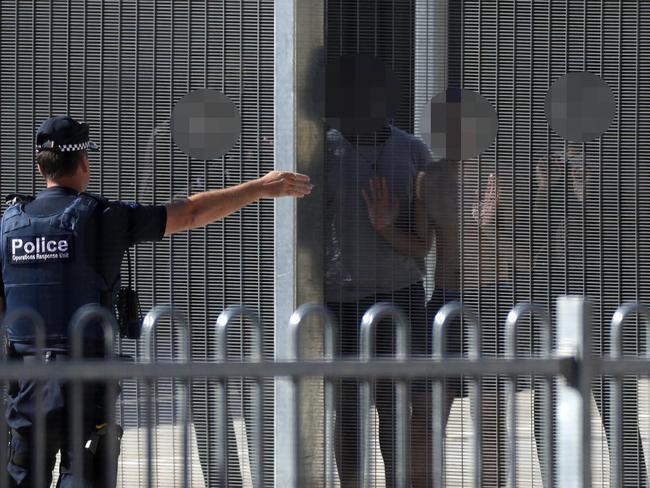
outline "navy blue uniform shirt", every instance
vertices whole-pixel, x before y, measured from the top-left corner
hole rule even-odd
[[[167,213],[164,205],[142,205],[134,202],[118,201],[110,201],[102,209],[98,219],[93,219],[86,231],[90,233],[96,231],[98,246],[87,249],[92,266],[101,273],[109,284],[113,284],[119,275],[122,261],[125,251],[131,246],[140,242],[149,241],[159,241],[163,238],[166,225]],[[25,206],[25,210],[29,215],[42,216],[50,215],[64,209],[76,198],[77,194],[75,190],[63,187],[51,187],[41,191],[34,201]],[[1,291],[4,296],[4,288],[0,281]],[[93,239],[87,239],[86,242],[93,242]]]

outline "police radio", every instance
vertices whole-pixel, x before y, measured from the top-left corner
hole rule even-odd
[[[115,305],[115,313],[120,334],[123,338],[132,339],[138,339],[141,334],[143,320],[140,303],[137,291],[132,288],[132,271],[130,250],[127,248],[128,272],[128,286],[120,288],[117,294]]]

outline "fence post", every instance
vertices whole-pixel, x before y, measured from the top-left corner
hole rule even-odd
[[[169,305],[156,305],[145,317],[143,323],[142,338],[144,345],[143,361],[147,363],[153,363],[157,361],[154,344],[156,328],[162,317],[169,316],[172,321],[172,328],[174,319],[181,324],[181,361],[187,363],[190,359],[190,347],[189,324],[185,316]],[[150,488],[154,486],[154,474],[153,469],[154,451],[153,446],[154,442],[153,433],[154,424],[153,380],[146,379],[147,438],[147,486]],[[183,436],[183,451],[184,459],[188,461],[190,452],[189,437],[189,424],[190,410],[189,385],[188,381],[184,381],[182,398]],[[188,486],[189,480],[189,462],[183,462],[183,480],[184,486]]]
[[[559,380],[557,415],[558,445],[558,485],[564,488],[591,488],[591,386],[594,370],[593,365],[591,327],[591,304],[584,296],[562,296],[557,299],[558,355],[565,357],[575,357],[578,362],[578,369],[572,384],[563,379]]]
[[[291,337],[291,359],[295,361],[301,361],[300,341],[301,331],[307,317],[311,315],[321,316],[323,322],[325,347],[324,358],[330,361],[334,361],[336,334],[336,325],[333,317],[327,308],[322,305],[314,303],[309,303],[300,306],[290,317],[289,325]],[[334,486],[335,468],[335,439],[334,435],[335,411],[335,390],[332,378],[324,377],[325,385],[325,486],[329,487]],[[293,416],[293,445],[286,447],[293,450],[294,469],[292,486],[297,487],[306,486],[310,481],[303,473],[302,466],[303,462],[301,458],[303,455],[301,437],[301,390],[300,383],[301,377],[294,377],[294,411],[286,413]]]
[[[373,356],[376,328],[381,319],[392,318],[395,323],[396,337],[396,351],[394,359],[398,361],[404,361],[408,359],[409,353],[409,325],[406,317],[395,305],[388,303],[377,303],[366,311],[362,319],[360,333],[360,361],[369,361]],[[395,461],[396,487],[407,488],[409,474],[409,426],[408,422],[409,412],[409,394],[407,382],[402,379],[396,379],[396,409],[395,413],[397,425],[396,432],[396,452]],[[359,444],[362,454],[362,461],[363,487],[370,487],[370,471],[371,466],[370,457],[370,414],[371,406],[374,402],[374,389],[375,381],[365,378],[362,384],[361,414],[360,418],[362,438]]]
[[[542,305],[531,303],[519,303],[509,313],[506,320],[506,357],[514,360],[517,356],[516,342],[518,326],[522,317],[527,314],[531,314],[531,321],[535,315],[541,322],[542,328],[542,343],[544,358],[549,360],[552,356],[552,343],[550,319],[546,310]],[[543,451],[538,454],[544,461],[542,469],[542,476],[543,486],[547,488],[554,486],[553,468],[554,468],[552,444],[552,378],[547,376],[544,380],[544,392]],[[509,426],[509,475],[511,486],[517,486],[517,470],[516,397],[517,375],[511,375],[508,379],[508,399],[507,414]]]
[[[447,329],[450,325],[451,320],[458,317],[462,324],[464,318],[470,326],[470,343],[468,360],[480,360],[481,330],[479,318],[470,308],[457,301],[453,301],[446,304],[439,310],[434,318],[432,336],[433,334],[433,358],[439,361],[444,360],[447,356],[446,345]],[[445,486],[444,473],[444,444],[445,422],[444,413],[447,393],[443,378],[435,378],[432,399],[432,410],[433,432],[432,446],[434,486],[437,488]],[[481,486],[481,395],[478,377],[473,377],[470,392],[470,400],[472,412],[472,422],[474,435],[473,456],[474,469],[473,478],[473,486],[477,488]]]
[[[612,488],[619,488],[623,486],[624,475],[623,470],[623,424],[622,419],[623,413],[621,376],[616,376],[611,379],[612,388],[610,396],[611,434],[609,446],[610,452],[610,475]],[[645,305],[634,302],[629,302],[621,305],[614,314],[611,321],[610,334],[610,345],[611,349],[610,358],[614,360],[622,358],[622,349],[623,327],[625,320],[631,315],[636,313],[643,320],[646,331],[646,348],[645,355],[647,359],[650,352],[648,345],[650,338],[650,309]]]
[[[262,325],[257,313],[244,305],[234,305],[226,308],[219,316],[216,323],[216,327],[218,346],[216,354],[216,362],[227,362],[227,331],[235,318],[248,318],[251,322],[253,337],[252,351],[250,359],[255,362],[261,362],[263,357],[262,350]],[[264,468],[262,400],[263,402],[261,378],[256,377],[253,393],[254,414],[253,425],[253,437],[255,457],[254,466],[251,474],[253,478],[253,487],[262,488],[263,484]],[[220,445],[223,450],[222,453],[227,453],[228,402],[227,395],[227,378],[220,378],[220,396],[222,401],[219,424],[220,430]],[[245,418],[245,412],[241,413]],[[242,479],[244,478],[242,469]]]

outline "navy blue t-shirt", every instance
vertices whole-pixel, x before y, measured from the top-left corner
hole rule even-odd
[[[159,241],[163,238],[166,225],[167,213],[164,205],[142,205],[134,202],[118,201],[110,201],[105,205],[101,206],[97,219],[91,220],[86,231],[90,233],[96,233],[96,239],[85,239],[89,243],[98,242],[98,246],[90,246],[87,250],[91,265],[105,277],[107,284],[112,284],[118,278],[124,253],[131,246],[138,243],[148,241]],[[77,194],[75,190],[63,187],[51,187],[41,191],[34,201],[24,207],[27,214],[37,216],[44,216],[56,213],[64,209],[76,198]],[[4,288],[0,280],[0,289],[4,296]]]

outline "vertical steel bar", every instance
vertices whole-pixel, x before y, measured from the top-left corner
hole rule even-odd
[[[623,448],[622,435],[622,390],[621,386],[622,378],[615,375],[612,379],[612,388],[610,400],[611,423],[612,427],[610,447],[610,480],[612,488],[622,488],[624,476],[622,458]],[[643,318],[646,329],[646,341],[650,342],[650,308],[637,302],[628,302],[620,306],[613,315],[610,328],[611,350],[610,356],[612,360],[620,359],[622,355],[622,342],[623,326],[627,317],[634,313]],[[650,349],[647,343],[645,355],[650,360]]]
[[[146,443],[147,467],[146,465],[147,482],[147,488],[153,488],[154,484],[153,479],[153,463],[154,459],[153,440],[154,415],[153,396],[153,380],[147,380],[146,385],[146,410],[147,420]],[[157,320],[149,311],[144,320],[142,333],[144,348],[143,358],[144,362],[150,363],[154,362],[155,352],[153,346],[155,338],[154,335],[154,327]]]
[[[358,445],[361,449],[361,488],[370,488],[371,459],[370,456],[371,443],[370,438],[371,430],[369,424],[371,405],[374,404],[374,387],[375,383],[373,379],[364,378],[360,385],[361,389],[360,396],[360,421],[359,440]],[[351,455],[357,455],[355,452]]]
[[[190,468],[191,464],[190,457],[191,452],[190,447],[190,433],[189,429],[190,407],[190,379],[184,379],[182,383],[182,393],[181,397],[182,405],[181,409],[182,415],[182,421],[183,465],[183,482],[185,487],[190,486]],[[182,333],[181,342],[181,361],[187,364],[190,360],[190,339],[189,335],[188,324],[184,323],[181,329]]]
[[[219,404],[217,415],[218,422],[217,426],[218,430],[217,451],[217,486],[227,486],[228,449],[227,451],[228,405],[226,383],[226,379],[222,377],[218,377],[218,392]],[[225,355],[218,354],[214,362],[221,362]]]
[[[362,480],[361,484],[362,488],[370,488],[371,459],[370,456],[371,443],[370,436],[371,431],[370,424],[370,413],[371,407],[374,402],[374,387],[375,383],[374,379],[364,378],[361,384],[361,390],[360,401],[361,405],[360,416],[360,429],[359,433],[360,437],[358,445],[361,449],[361,470]],[[365,322],[366,315],[364,315],[360,332],[360,360],[365,361],[369,360],[372,354],[371,349],[375,341],[375,327]]]
[[[543,454],[545,463],[542,474],[542,478],[543,486],[551,488],[555,485],[555,463],[553,443],[553,400],[552,396],[553,390],[553,378],[548,376],[544,379],[543,404],[544,413],[543,436]],[[542,329],[542,338],[543,354],[550,359],[553,356],[552,345],[552,331],[550,318],[546,312],[547,326]]]
[[[0,326],[0,337],[3,341],[3,345],[0,349],[0,358],[4,363],[7,359],[7,351],[4,345],[7,338],[7,332],[10,325],[18,320],[29,320],[33,328],[35,340],[35,353],[39,363],[43,363],[46,344],[46,333],[45,324],[42,317],[32,309],[22,308],[5,315]],[[33,439],[36,446],[34,460],[36,467],[35,481],[37,486],[45,486],[45,445],[46,441],[45,434],[45,424],[43,398],[43,381],[38,381],[36,385],[35,417],[34,424]],[[3,426],[0,430],[0,459],[8,461],[8,427]],[[0,478],[0,487],[8,487],[8,473],[5,463],[5,468]]]
[[[446,304],[437,312],[433,324],[433,358],[438,361],[444,360],[446,356],[445,340],[446,336],[446,330],[451,320],[457,317],[462,321],[463,316],[471,326],[469,360],[480,360],[480,323],[473,311],[457,300]],[[434,487],[439,488],[444,487],[444,435],[446,420],[446,393],[442,379],[438,378],[434,381],[433,398],[433,414],[432,418],[433,424],[432,457],[434,481]],[[473,423],[476,438],[473,449],[473,459],[475,464],[474,477],[474,484],[480,487],[480,419],[474,414]],[[471,400],[474,405],[481,403],[479,386],[475,380],[472,385]],[[480,418],[480,405],[473,408]]]
[[[517,423],[516,418],[516,389],[517,375],[508,375],[508,393],[507,403],[508,431],[509,467],[508,478],[512,486],[517,486],[517,442],[516,427]],[[520,313],[515,306],[510,312],[507,318],[506,325],[506,358],[513,359],[517,356],[516,347],[516,326],[517,326]]]
[[[147,479],[146,483],[147,488],[153,488],[154,484],[153,461],[154,461],[153,438],[154,416],[153,385],[153,380],[147,380],[145,388],[146,402],[147,428],[146,426],[146,471]]]
[[[445,465],[444,452],[444,438],[446,423],[446,404],[444,379],[440,378],[436,378],[433,385],[432,412],[433,431],[432,446],[432,460],[434,488],[440,488],[444,487],[444,469]],[[444,342],[446,338],[446,328],[448,324],[449,315],[453,309],[446,305],[439,310],[434,318],[433,327],[433,360],[443,361],[446,354],[446,348]]]
[[[261,488],[264,486],[264,470],[263,447],[263,417],[262,404],[263,400],[262,393],[262,378],[255,378],[254,387],[253,403],[254,407],[254,423],[253,427],[254,435],[255,457],[255,470],[254,487]],[[261,346],[250,358],[257,362],[261,361]]]
[[[591,351],[591,304],[582,296],[562,296],[557,298],[558,346],[557,354],[561,357],[571,357],[579,361],[580,366],[575,377],[562,382],[559,388],[558,415],[558,452],[557,463],[558,482],[563,488],[580,487],[591,488],[591,385],[595,369],[594,360]]]
[[[189,429],[190,405],[190,380],[184,379],[182,383],[182,414],[183,430],[182,434],[183,452],[183,486],[190,486],[190,470],[191,462],[190,457],[191,453],[190,446],[190,433]]]
[[[474,488],[480,488],[482,481],[481,451],[482,433],[482,400],[480,378],[472,376],[470,388],[470,404],[472,423],[472,427],[474,435],[474,440],[472,448],[472,457],[474,466],[473,475],[473,484]]]
[[[472,418],[474,435],[473,453],[474,473],[474,488],[481,488],[482,484],[482,469],[481,462],[482,454],[481,450],[482,442],[482,402],[480,382],[480,377],[473,377],[470,392],[470,404],[474,413]],[[467,317],[472,327],[470,335],[470,344],[468,357],[470,361],[478,361],[481,357],[481,344],[480,327],[478,322],[478,318],[471,315]],[[468,310],[461,311],[461,315],[468,315]]]
[[[172,307],[167,305],[154,307],[144,318],[142,335],[144,344],[144,361],[150,363],[156,362],[154,346],[155,334],[155,329],[163,316],[168,316],[181,324],[182,358],[184,362],[189,361],[189,332],[188,323],[184,316]],[[147,428],[147,487],[153,487],[153,461],[154,457],[153,442],[153,407],[152,382],[147,380],[147,413],[148,417]],[[189,419],[189,395],[186,387],[188,382],[184,381],[183,396],[182,394],[184,431],[183,438],[183,454],[186,461],[189,457],[189,426],[185,427]],[[189,482],[189,467],[183,466],[183,477],[185,482]]]
[[[591,426],[592,413],[591,408],[591,393],[594,369],[592,351],[592,341],[591,306],[589,300],[583,299],[581,310],[581,320],[579,324],[581,328],[581,352],[579,357],[583,366],[579,369],[579,386],[582,399],[582,446],[583,458],[582,462],[583,480],[583,488],[592,488],[592,459]]]
[[[406,361],[409,355],[409,325],[405,316],[397,306],[387,303],[377,303],[366,311],[361,322],[360,345],[360,361],[368,361],[373,355],[373,344],[377,325],[383,318],[392,318],[396,325],[397,341],[395,360],[399,362]],[[401,378],[396,381],[396,417],[397,421],[396,436],[396,458],[395,462],[396,482],[396,487],[407,488],[409,481],[409,420],[410,416],[409,405],[409,394],[407,382]],[[369,487],[370,475],[370,448],[371,444],[370,435],[370,412],[373,394],[372,382],[364,379],[361,416],[362,430],[364,436],[361,443],[362,449],[364,487]]]
[[[89,324],[98,320],[102,327],[104,347],[104,360],[113,361],[114,336],[117,329],[117,325],[114,317],[109,310],[96,304],[89,304],[79,308],[71,319],[69,333],[72,343],[72,356],[76,361],[84,358],[84,331]],[[75,378],[72,383],[72,406],[71,413],[73,456],[72,462],[73,486],[85,487],[83,455],[84,447],[83,422],[84,418],[83,397],[83,383]],[[108,455],[116,451],[116,444],[114,420],[114,406],[111,401],[108,414],[113,416],[107,420],[110,427],[108,442]],[[115,391],[115,388],[107,387],[108,391]]]
[[[517,357],[516,343],[517,335],[517,329],[521,317],[528,313],[538,316],[542,323],[542,335],[543,351],[545,359],[551,359],[551,336],[550,319],[546,310],[543,306],[531,303],[522,303],[515,306],[508,315],[506,321],[506,357],[511,360]],[[510,470],[509,475],[511,486],[517,486],[516,453],[517,448],[516,433],[516,375],[510,375],[508,382],[509,389],[508,394],[509,447],[509,466]],[[552,425],[549,416],[551,409],[551,391],[545,388],[544,395],[545,401],[543,443],[544,452],[543,479],[543,486],[548,487],[552,486],[552,475],[549,471],[550,465],[552,465],[551,434]]]
[[[326,488],[334,488],[336,464],[335,451],[335,415],[337,398],[336,397],[336,389],[334,383],[331,378],[325,378],[325,397],[326,423],[325,427],[326,473]],[[337,336],[335,332],[336,325],[332,318],[331,325],[332,327],[330,331],[326,332],[325,341],[325,359],[329,361],[333,361],[336,348],[335,339]]]
[[[334,355],[335,325],[334,319],[328,309],[319,304],[309,303],[301,306],[291,315],[289,323],[292,346],[292,360],[301,360],[300,345],[300,333],[307,317],[311,315],[322,315],[325,343],[325,359],[331,361]],[[326,487],[328,488],[334,485],[334,414],[335,409],[333,384],[331,378],[325,378],[325,401],[326,405],[325,432],[325,443]],[[293,378],[294,388],[294,433],[294,486],[297,488],[304,485],[306,481],[302,479],[300,455],[301,451],[300,430],[301,411],[300,406],[300,385],[299,378]]]
[[[262,334],[261,323],[257,314],[246,306],[240,305],[234,305],[226,308],[219,316],[216,323],[218,347],[217,352],[217,360],[222,362],[227,360],[226,350],[227,342],[227,330],[233,319],[237,317],[243,318],[248,317],[251,322],[253,334],[253,344],[251,358],[254,362],[262,362]],[[254,412],[254,422],[253,429],[255,458],[254,469],[254,488],[263,488],[264,460],[262,430],[262,387],[260,378],[256,378],[253,394]],[[227,394],[225,386],[222,390],[222,410],[220,424],[222,428],[225,422],[227,429],[227,417],[225,417],[227,401]]]
[[[610,408],[611,436],[609,448],[610,450],[610,483],[612,488],[622,488],[623,470],[621,456],[623,451],[622,430],[622,391],[621,384],[622,380],[620,376],[615,376],[611,379]],[[621,333],[623,318],[620,307],[615,313],[612,319],[610,334],[611,334],[611,359],[617,359],[621,357]]]

